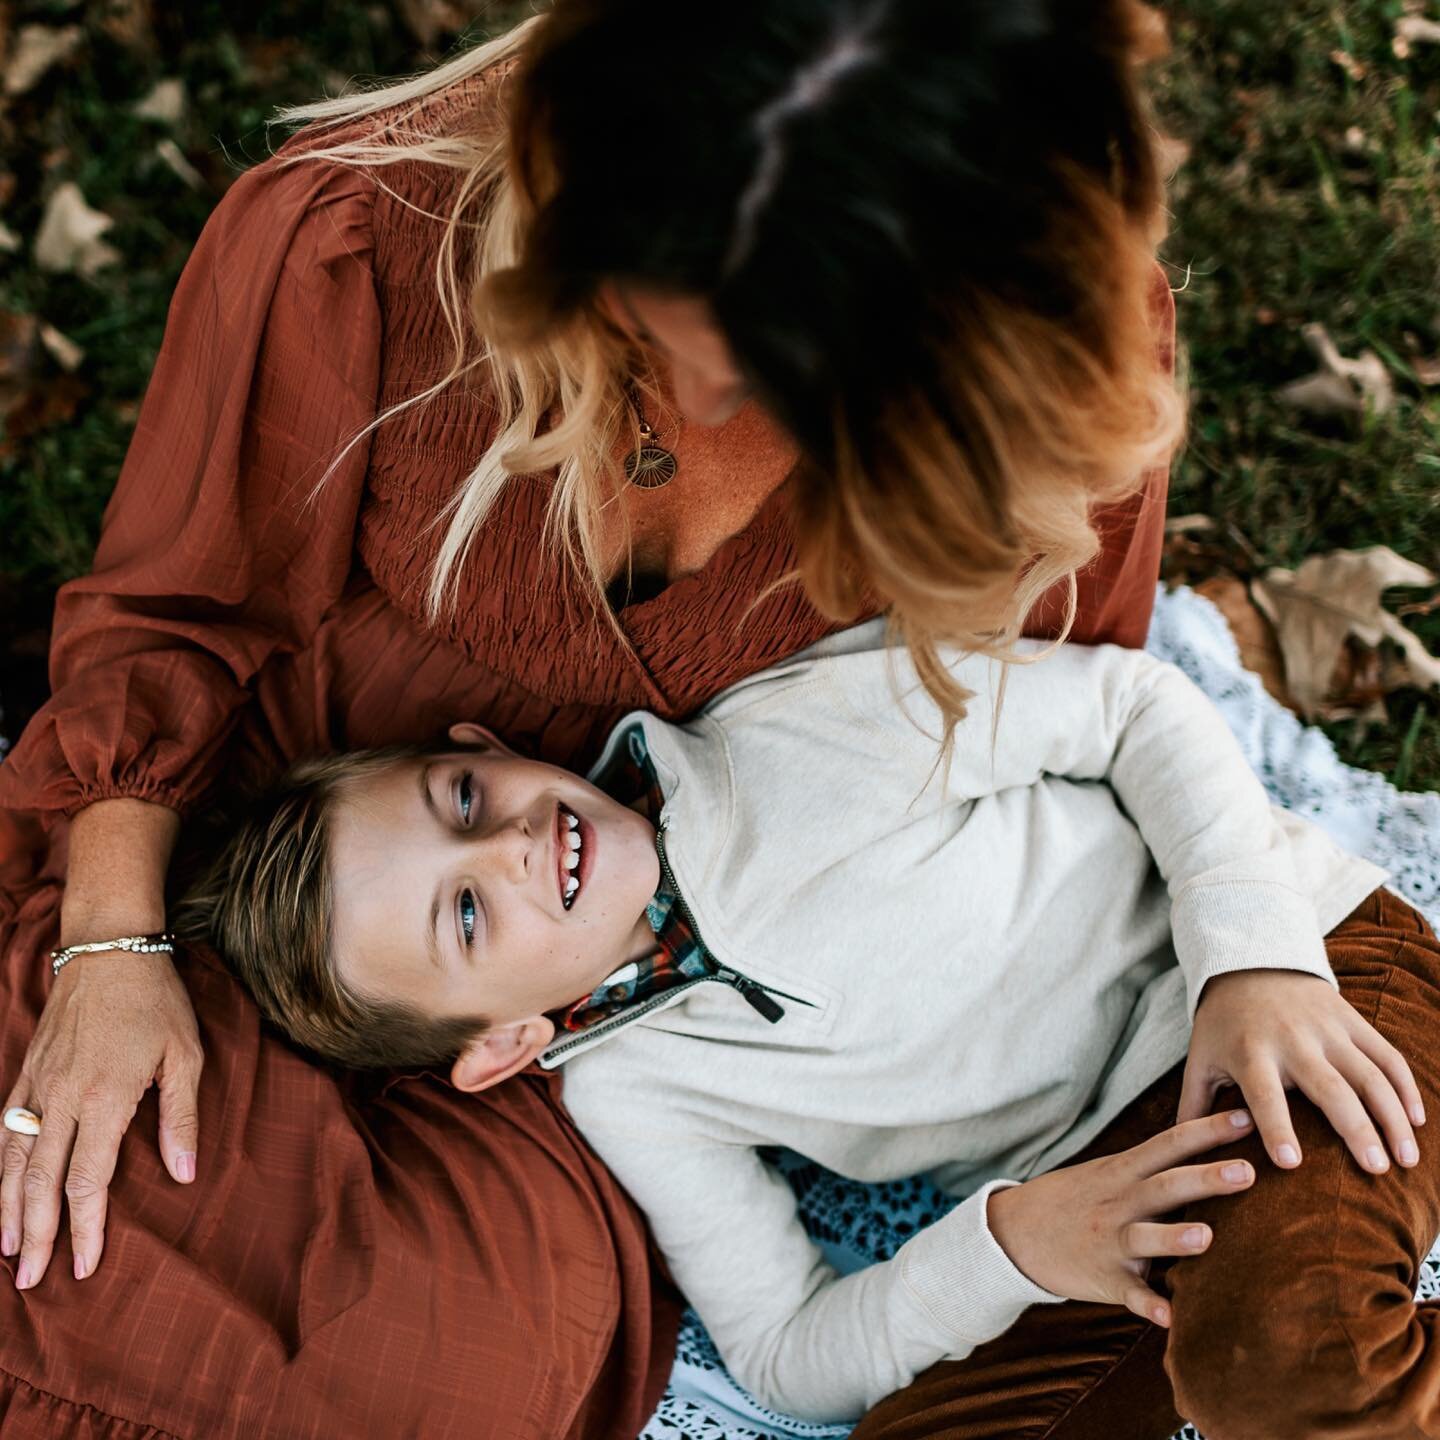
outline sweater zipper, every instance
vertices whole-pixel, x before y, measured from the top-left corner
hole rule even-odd
[[[785,1014],[784,1008],[772,997],[778,995],[795,1003],[813,1007],[813,1002],[759,983],[731,967],[720,964],[714,976],[703,977],[729,984],[762,1016],[770,1023],[777,1023]],[[695,937],[697,944],[713,960],[717,959],[704,940],[694,916],[685,900],[666,855],[664,836],[668,826],[668,819],[662,817],[656,833],[656,847],[663,875]]]
[[[722,965],[714,974],[693,978],[668,988],[635,1006],[586,1028],[568,1040],[547,1050],[544,1057],[546,1061],[557,1060],[573,1049],[632,1023],[691,988],[710,981],[729,984],[770,1023],[776,1023],[784,1016],[784,1008],[770,996],[775,995],[814,1008],[814,1002],[763,985],[731,967]],[[695,936],[696,942],[713,961],[714,955],[705,944],[693,915],[685,901],[665,853],[663,834],[669,823],[662,819],[656,834],[657,852],[663,874]]]

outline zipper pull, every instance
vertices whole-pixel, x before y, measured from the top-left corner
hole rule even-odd
[[[746,977],[728,971],[725,972],[731,983],[748,1003],[764,1018],[770,1023],[777,1023],[785,1013],[783,1007],[773,999],[764,988]]]

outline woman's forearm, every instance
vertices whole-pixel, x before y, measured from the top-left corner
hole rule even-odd
[[[137,799],[120,798],[98,801],[75,815],[70,831],[66,885],[61,911],[61,945],[78,944],[125,935],[160,931],[165,925],[164,889],[166,875],[179,827],[179,815],[168,807]]]

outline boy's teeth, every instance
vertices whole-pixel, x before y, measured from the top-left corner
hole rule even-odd
[[[578,851],[581,847],[582,842],[579,833],[573,830],[567,836],[567,842],[571,850]]]
[[[578,829],[578,818],[566,811],[565,816],[568,828],[572,831]]]
[[[578,851],[572,850],[565,855],[563,862],[565,868],[573,871],[578,867],[579,861]]]
[[[565,894],[568,899],[572,895],[579,889],[579,882],[573,875],[567,879],[565,887]]]

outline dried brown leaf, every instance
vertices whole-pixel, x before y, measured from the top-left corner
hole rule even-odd
[[[1434,574],[1383,545],[1355,551],[1343,550],[1309,558],[1295,571],[1273,569],[1252,584],[1252,595],[1258,607],[1274,624],[1284,659],[1285,683],[1300,713],[1310,719],[1332,713],[1336,698],[1336,667],[1349,640],[1376,652],[1387,639],[1400,648],[1404,664],[1391,669],[1387,683],[1393,688],[1407,683],[1424,687],[1440,684],[1440,660],[1428,653],[1416,635],[1380,604],[1383,591],[1394,586],[1426,586],[1438,583]]]
[[[1286,687],[1283,657],[1272,625],[1255,604],[1244,581],[1233,575],[1214,576],[1195,585],[1194,589],[1213,603],[1226,619],[1235,638],[1244,667],[1258,675],[1267,692],[1292,710],[1296,703]]]
[[[192,189],[199,191],[204,189],[206,184],[203,176],[186,157],[174,139],[167,137],[158,142],[155,148],[156,156],[184,183]]]
[[[421,47],[428,50],[443,36],[457,34],[467,26],[476,13],[476,7],[463,5],[455,0],[398,0],[397,8],[404,23]]]
[[[1302,334],[1319,362],[1319,369],[1311,375],[1281,387],[1275,394],[1284,403],[1312,414],[1361,414],[1368,408],[1378,415],[1387,413],[1394,406],[1394,386],[1384,363],[1374,351],[1367,349],[1353,360],[1342,356],[1323,325],[1312,323],[1303,327]]]
[[[84,349],[66,336],[54,326],[45,322],[40,322],[38,332],[41,343],[65,372],[72,372],[79,368],[85,357]]]
[[[88,278],[105,266],[117,262],[123,257],[101,238],[113,225],[111,217],[88,206],[78,186],[71,180],[56,187],[48,202],[34,244],[34,260],[41,269],[59,273],[74,271]]]
[[[132,107],[132,113],[139,117],[167,124],[176,124],[183,118],[187,102],[184,80],[172,77],[159,80],[145,96]]]
[[[81,43],[84,32],[81,26],[52,27],[32,24],[21,27],[17,33],[4,68],[3,90],[7,97],[16,97],[31,90],[51,67],[67,58]]]

